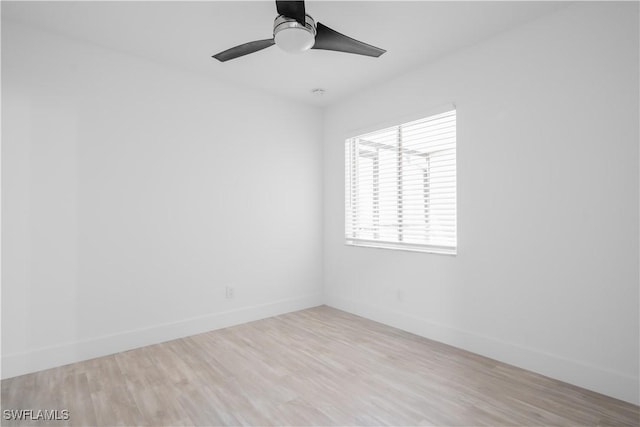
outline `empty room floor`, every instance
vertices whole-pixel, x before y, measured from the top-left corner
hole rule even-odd
[[[69,421],[51,421],[51,425],[438,425],[444,426],[465,425],[605,425],[636,426],[640,424],[639,407],[461,350],[325,306],[321,306],[31,374],[2,381],[2,409],[68,409]],[[30,421],[21,425],[46,425],[44,421]],[[17,425],[21,423],[5,421],[3,425]]]

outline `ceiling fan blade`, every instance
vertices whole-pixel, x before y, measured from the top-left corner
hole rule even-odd
[[[299,23],[305,27],[306,22],[305,7],[304,1],[286,1],[276,0],[276,5],[278,14],[283,15],[289,18],[295,19]]]
[[[378,57],[386,52],[386,50],[364,43],[344,35],[318,22],[316,28],[317,34],[312,49],[331,50],[374,57]]]
[[[275,43],[273,39],[265,39],[246,43],[239,45],[221,52],[212,57],[222,62],[223,62],[253,53],[261,50],[271,46]]]

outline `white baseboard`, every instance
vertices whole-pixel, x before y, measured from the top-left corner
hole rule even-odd
[[[323,301],[322,294],[313,295],[288,299],[265,304],[236,309],[159,325],[147,328],[138,329],[82,341],[67,343],[60,345],[38,349],[29,352],[12,354],[2,356],[2,378],[8,378],[81,361],[168,341],[209,331],[236,325],[294,311],[322,305]]]
[[[519,346],[493,338],[478,335],[405,314],[334,296],[325,295],[325,304],[338,309],[440,342],[478,354],[590,390],[635,404],[640,404],[639,379],[624,374],[529,348]]]

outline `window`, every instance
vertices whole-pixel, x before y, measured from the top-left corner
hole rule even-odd
[[[347,139],[345,143],[345,239],[346,243],[352,245],[455,254],[457,242],[456,229],[456,110],[451,110],[422,119]]]

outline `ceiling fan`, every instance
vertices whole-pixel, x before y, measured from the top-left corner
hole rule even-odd
[[[314,21],[312,17],[306,14],[304,1],[281,1],[277,0],[276,5],[278,16],[274,19],[273,38],[249,42],[239,45],[216,54],[212,57],[223,62],[262,50],[275,44],[287,52],[294,53],[301,52],[311,49],[331,50],[374,57],[378,57],[387,51],[359,41],[342,34],[320,23]]]

